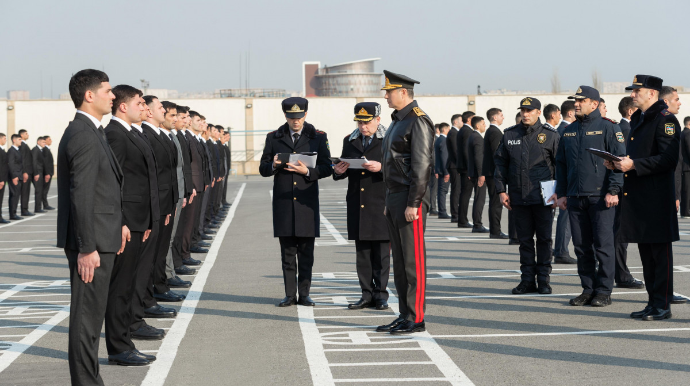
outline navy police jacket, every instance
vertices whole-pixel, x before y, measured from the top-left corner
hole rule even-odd
[[[589,114],[579,118],[564,129],[558,149],[556,160],[556,193],[558,197],[605,196],[607,192],[615,195],[622,190],[623,178],[620,173],[615,173],[604,166],[604,159],[587,151],[588,148],[603,150],[618,156],[625,156],[624,137],[618,125],[607,118],[603,118],[598,109]]]

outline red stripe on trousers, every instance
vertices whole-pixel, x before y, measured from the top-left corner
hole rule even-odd
[[[418,227],[418,221],[414,219],[413,224],[413,239],[415,251],[415,267],[416,271],[415,298],[415,314],[416,312],[415,323],[418,319],[418,307],[420,298],[419,293],[419,278],[420,274],[419,269],[419,246],[417,241],[419,232]]]
[[[417,311],[415,323],[421,323],[424,319],[424,309],[425,293],[425,267],[424,244],[423,225],[422,206],[420,206],[417,214],[419,219],[415,221],[418,231],[415,238],[415,242],[416,248],[419,252],[419,256],[417,259],[417,304],[416,311]]]

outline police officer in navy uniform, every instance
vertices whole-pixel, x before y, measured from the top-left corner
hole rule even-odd
[[[668,111],[664,100],[658,100],[659,92],[663,85],[663,80],[655,76],[637,75],[627,90],[632,90],[633,105],[639,109],[631,116],[631,131],[626,143],[628,155],[619,162],[607,163],[607,167],[622,171],[624,182],[620,213],[620,227],[617,236],[621,242],[637,243],[643,267],[643,273],[649,301],[643,310],[631,313],[631,317],[646,320],[660,320],[672,317],[670,304],[673,294],[673,261],[672,242],[679,240],[679,233],[676,209],[676,197],[674,173],[678,163],[680,136],[680,125],[675,115]]]
[[[349,164],[342,161],[335,165],[333,177],[335,181],[348,178],[347,205],[348,240],[355,240],[356,254],[356,268],[362,292],[361,300],[349,305],[350,310],[374,307],[379,310],[387,309],[388,293],[386,289],[390,273],[390,251],[389,234],[384,214],[386,187],[381,169],[381,146],[386,128],[380,124],[381,106],[375,102],[363,102],[355,105],[354,112],[358,128],[344,138],[341,158],[346,159],[366,158],[368,162],[363,165],[365,169],[349,169]]]
[[[426,217],[430,203],[430,195],[428,187],[433,165],[434,125],[430,118],[418,106],[414,98],[413,87],[420,82],[406,76],[384,71],[386,81],[383,88],[388,105],[395,110],[392,114],[392,120],[383,142],[383,174],[387,189],[385,209],[391,241],[391,246],[394,269],[394,281],[399,300],[399,308],[400,316],[390,324],[379,326],[376,331],[400,334],[424,331],[426,272],[426,251],[424,237]]]
[[[500,195],[502,204],[514,214],[516,232],[520,245],[521,282],[512,290],[512,294],[523,294],[537,292],[544,294],[551,294],[550,280],[552,251],[552,237],[553,205],[545,206],[541,191],[541,182],[553,180],[555,176],[555,161],[559,138],[556,129],[541,123],[541,103],[537,98],[526,97],[520,103],[521,122],[505,130],[504,135],[494,156],[495,169],[494,178],[497,191]],[[535,252],[534,234],[537,238]]]
[[[326,133],[316,130],[314,126],[305,121],[308,108],[307,98],[291,97],[282,101],[282,106],[287,122],[277,130],[267,134],[264,150],[260,163],[260,174],[265,177],[274,177],[273,195],[273,217],[274,237],[279,237],[286,297],[278,305],[282,307],[298,304],[306,306],[316,305],[309,296],[314,255],[315,237],[320,237],[319,193],[318,180],[330,176],[333,171],[331,166],[329,145]],[[317,153],[316,167],[307,167],[303,162],[283,164],[279,159],[278,153],[305,153],[303,152]],[[295,296],[299,293],[299,299]]]
[[[624,138],[619,126],[609,119],[602,117],[599,109],[600,97],[598,90],[588,86],[581,86],[570,99],[575,99],[576,120],[564,129],[557,156],[557,193],[559,209],[568,211],[571,227],[572,240],[577,258],[578,271],[583,289],[582,294],[570,300],[570,304],[574,306],[590,305],[600,307],[610,305],[615,272],[614,224],[615,217],[615,207],[618,203],[618,194],[621,190],[623,183],[622,175],[606,169],[603,158],[594,155],[586,150],[590,148],[603,150],[617,156],[625,155]]]

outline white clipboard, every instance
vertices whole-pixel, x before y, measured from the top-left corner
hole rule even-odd
[[[299,160],[300,161],[307,167],[311,168],[315,168],[316,166],[317,155],[316,154],[312,155],[304,154],[290,154],[289,161],[289,163],[297,165]]]
[[[365,163],[369,162],[364,156],[363,158],[349,159],[344,158],[340,158],[340,161],[348,163],[349,165],[348,169],[365,169],[362,165]]]
[[[549,200],[554,193],[555,195],[556,184],[556,180],[552,180],[548,181],[544,181],[540,182],[542,195],[544,204],[545,206],[549,206],[554,204],[554,202],[552,201],[546,201]]]

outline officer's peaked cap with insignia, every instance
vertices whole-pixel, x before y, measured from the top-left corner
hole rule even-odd
[[[354,118],[355,121],[369,122],[376,117],[380,116],[381,110],[381,105],[375,102],[362,102],[356,104],[354,108],[355,117]]]
[[[298,97],[292,97],[282,100],[282,109],[285,114],[287,118],[300,118],[304,117],[306,112],[308,109],[308,100],[304,98]]]
[[[385,84],[382,90],[390,90],[400,88],[413,89],[415,84],[419,84],[420,82],[416,80],[410,78],[404,75],[394,73],[384,69],[385,80]]]
[[[582,85],[576,91],[575,95],[569,96],[568,99],[584,99],[588,98],[596,101],[600,101],[600,94],[598,90],[592,87],[588,86]]]
[[[541,104],[539,100],[535,98],[529,97],[525,97],[527,98],[523,98],[520,102],[520,106],[518,108],[519,110],[523,108],[531,110],[536,109],[541,110]]]
[[[638,74],[634,78],[631,86],[626,87],[625,90],[629,91],[641,88],[646,88],[661,91],[663,84],[663,79],[655,76]]]

